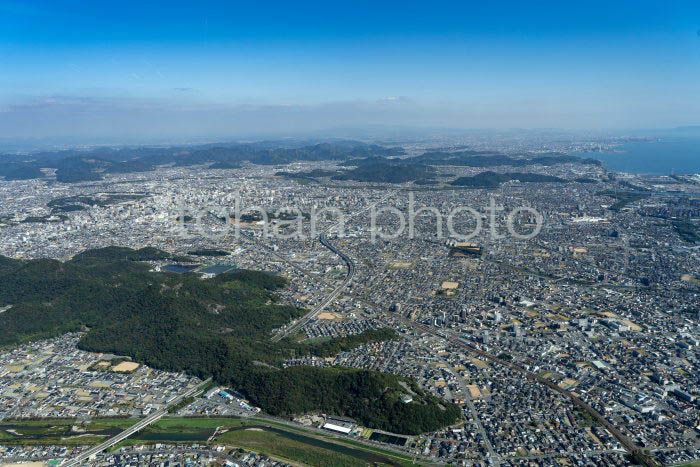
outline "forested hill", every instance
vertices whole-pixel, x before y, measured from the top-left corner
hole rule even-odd
[[[183,371],[202,377],[213,376],[221,383],[240,389],[257,405],[270,413],[284,415],[314,410],[354,418],[368,426],[408,434],[434,430],[456,421],[460,415],[459,409],[425,393],[408,380],[370,371],[334,368],[281,368],[282,361],[293,355],[329,356],[367,342],[395,338],[393,330],[378,330],[319,344],[306,344],[285,340],[274,344],[270,339],[272,330],[302,315],[305,311],[277,303],[276,291],[285,286],[286,280],[282,277],[258,271],[238,270],[203,281],[194,275],[152,271],[142,260],[167,258],[169,254],[155,249],[135,250],[111,247],[87,251],[66,262],[45,259],[24,261],[0,257],[0,308],[12,306],[0,314],[0,347],[57,335],[70,331],[86,331],[79,344],[84,350],[122,354],[159,369]],[[400,400],[407,387],[412,387],[414,403],[403,404]]]
[[[188,166],[208,163],[212,169],[238,168],[245,162],[264,165],[277,165],[300,161],[345,160],[349,158],[358,158],[376,156],[392,156],[404,154],[404,149],[396,147],[386,147],[354,141],[335,141],[331,143],[325,143],[289,146],[281,143],[273,145],[262,143],[233,143],[229,144],[155,148],[151,147],[133,148],[99,148],[88,150],[70,150],[38,153],[20,157],[11,155],[0,154],[0,175],[8,180],[31,179],[45,177],[39,168],[56,168],[56,181],[68,183],[101,180],[104,173],[125,173],[150,171],[161,165],[170,164],[178,166]]]
[[[308,174],[312,178],[319,176],[334,176],[339,180],[349,180],[365,182],[398,183],[431,179],[436,166],[492,167],[503,166],[519,167],[534,166],[551,166],[563,164],[601,165],[600,161],[555,152],[540,154],[525,153],[508,155],[496,152],[466,150],[457,152],[429,151],[421,155],[400,159],[395,157],[407,154],[402,147],[388,147],[356,141],[335,141],[315,144],[263,143],[237,143],[176,147],[98,148],[87,150],[68,150],[22,155],[0,154],[0,176],[8,180],[36,179],[46,177],[40,168],[56,168],[56,181],[67,183],[101,180],[104,174],[134,173],[151,171],[162,165],[189,166],[207,164],[210,169],[228,169],[239,168],[245,163],[265,165],[284,165],[299,161],[335,161],[342,166],[356,167],[347,171],[336,171],[326,174]]]
[[[559,177],[548,175],[533,173],[522,173],[518,172],[512,173],[498,173],[491,171],[487,171],[468,177],[459,177],[450,184],[454,186],[460,186],[472,188],[495,188],[506,182],[510,181],[546,183],[567,183],[568,181]]]
[[[435,174],[435,170],[429,166],[417,164],[393,163],[385,162],[358,166],[354,169],[340,173],[332,178],[336,180],[352,180],[364,182],[387,183],[403,183],[412,181],[432,178]]]
[[[440,165],[475,167],[492,167],[503,166],[522,167],[535,165],[552,166],[564,164],[602,165],[599,160],[568,155],[562,153],[532,154],[522,154],[517,157],[499,153],[476,151],[466,151],[450,152],[432,151],[406,160],[412,162],[439,166]]]

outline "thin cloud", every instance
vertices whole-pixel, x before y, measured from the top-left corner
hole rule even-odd
[[[386,103],[409,103],[410,101],[409,97],[403,96],[386,96],[388,97],[383,97],[377,100],[377,103],[383,104]]]

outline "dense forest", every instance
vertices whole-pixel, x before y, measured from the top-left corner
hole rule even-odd
[[[685,241],[691,243],[700,243],[700,233],[697,228],[693,223],[686,221],[677,220],[672,222],[673,227],[680,237]]]
[[[350,159],[340,164],[342,166],[352,166],[359,167],[383,163],[404,164],[416,164],[438,166],[442,166],[489,167],[506,166],[521,167],[535,165],[552,166],[560,164],[573,163],[600,165],[600,161],[593,159],[586,159],[561,153],[531,154],[527,153],[515,155],[508,155],[496,152],[467,150],[457,151],[427,151],[421,155],[400,159],[388,159],[382,156],[372,156],[364,158]]]
[[[74,183],[88,181],[95,181],[102,180],[102,176],[98,173],[90,170],[77,168],[59,168],[56,172],[56,181],[64,183]]]
[[[13,160],[9,157],[0,157],[0,176],[5,177],[6,180],[21,180],[39,178],[43,177],[43,173],[40,171],[38,166],[33,165],[18,161]]]
[[[65,212],[85,209],[94,206],[107,206],[117,204],[126,201],[136,200],[144,198],[147,194],[110,192],[112,193],[103,193],[99,195],[77,195],[55,198],[47,203],[47,207],[52,208],[52,212]]]
[[[520,157],[515,157],[499,153],[492,153],[479,151],[437,152],[427,152],[422,155],[411,158],[406,160],[416,163],[420,163],[434,165],[442,165],[476,167],[481,167],[485,168],[489,167],[504,166],[520,167],[536,165],[550,166],[569,163],[575,163],[589,165],[602,165],[599,160],[568,155],[560,153],[551,153],[544,155],[535,155],[525,154]]]
[[[326,170],[318,169],[302,172],[292,172],[280,171],[274,175],[313,182],[322,177],[329,177],[334,180],[343,181],[354,181],[374,183],[402,183],[427,180],[437,175],[435,169],[427,165],[406,163],[399,159],[388,159],[381,157],[373,157],[348,161],[357,165],[350,170]],[[345,167],[350,164],[344,163]]]
[[[431,178],[436,174],[435,169],[427,165],[402,163],[378,162],[380,163],[364,164],[359,166],[351,170],[346,171],[332,177],[335,180],[350,180],[363,182],[384,183],[402,183]]]
[[[313,411],[321,407],[330,408],[327,412],[343,415],[357,420],[364,425],[396,433],[412,434],[433,431],[439,426],[445,426],[453,423],[460,418],[460,409],[426,393],[412,381],[399,378],[393,375],[339,367],[330,368],[294,367],[285,370],[283,379],[274,372],[265,372],[244,382],[244,390],[253,396],[252,400],[273,415],[285,415]],[[415,401],[407,404],[400,401],[400,397],[409,392]]]
[[[12,167],[12,166],[6,168],[1,174],[4,175],[5,179],[9,181],[14,180],[24,180],[31,179],[42,178],[44,175],[38,167],[28,166],[24,166],[20,165]]]
[[[616,190],[606,190],[596,193],[600,196],[606,196],[617,200],[616,202],[608,207],[609,210],[617,212],[621,211],[625,207],[629,204],[639,201],[648,197],[649,195],[644,192],[635,192]]]
[[[381,329],[323,342],[298,342],[287,338],[276,344],[270,338],[273,330],[304,314],[303,310],[277,303],[277,291],[286,285],[286,278],[258,271],[236,270],[204,281],[193,275],[153,271],[143,260],[170,258],[169,254],[153,248],[135,249],[110,247],[86,251],[66,262],[44,259],[26,261],[0,257],[0,307],[12,306],[0,315],[0,346],[8,346],[72,331],[86,331],[79,344],[82,349],[128,356],[135,360],[163,370],[183,371],[202,377],[212,376],[219,382],[243,391],[253,403],[272,414],[286,415],[313,410],[354,418],[368,426],[408,434],[434,430],[456,421],[460,413],[457,407],[439,400],[420,390],[411,380],[377,372],[343,368],[281,367],[288,357],[304,355],[329,356],[364,343],[396,338],[394,330]],[[414,401],[405,405],[399,397],[410,392]]]
[[[315,169],[308,171],[295,172],[281,171],[275,172],[275,176],[279,176],[287,178],[305,181],[310,182],[317,182],[318,178],[325,177],[329,177],[337,175],[339,171],[326,170],[320,169]]]
[[[469,177],[461,177],[450,183],[454,186],[460,186],[474,188],[496,188],[502,184],[509,181],[532,182],[562,183],[566,183],[567,180],[554,176],[531,173],[499,173],[491,171],[486,171]]]

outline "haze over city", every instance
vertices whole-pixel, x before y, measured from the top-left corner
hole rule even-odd
[[[0,4],[0,138],[47,137],[153,139],[173,137],[240,137],[300,135],[322,130],[384,126],[471,128],[655,129],[697,124],[700,104],[697,82],[700,71],[700,5],[691,1],[554,2],[355,2],[351,4],[322,2],[145,2],[7,1]]]
[[[0,0],[0,466],[17,467],[382,467],[699,467],[700,461],[700,4],[696,1],[600,1],[320,2]]]

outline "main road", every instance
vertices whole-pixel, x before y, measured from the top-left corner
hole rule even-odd
[[[347,274],[345,280],[337,287],[315,307],[311,311],[288,327],[281,330],[272,337],[273,342],[277,342],[286,336],[291,335],[304,326],[313,319],[315,319],[347,286],[351,281],[355,273],[355,267],[354,263],[348,256],[341,252],[327,240],[324,234],[321,234],[319,238],[321,244],[339,256],[347,264]]]
[[[451,343],[462,347],[490,361],[510,368],[522,374],[526,379],[545,386],[569,398],[573,405],[583,410],[610,432],[619,443],[642,464],[648,467],[656,467],[660,465],[655,459],[649,457],[642,448],[624,434],[600,413],[573,393],[542,377],[529,371],[514,363],[501,359],[494,355],[484,351],[454,332],[446,330],[438,330],[434,328],[390,312],[382,307],[368,302],[370,304],[381,312],[398,319],[407,325],[422,332],[441,337]],[[348,275],[350,279],[355,271],[354,263],[349,257],[341,252],[321,234],[320,239],[322,244],[341,257],[348,265]],[[350,280],[347,280],[322,302],[321,310],[332,301]],[[316,309],[304,317],[305,321],[301,326],[317,315]],[[366,300],[356,297],[362,301]]]
[[[112,438],[84,452],[62,464],[64,466],[76,466],[88,460],[99,453],[116,445],[126,439],[130,436],[157,421],[168,413],[168,409],[176,405],[186,398],[198,392],[211,381],[211,377],[191,389],[169,400],[165,408],[154,413]]]

